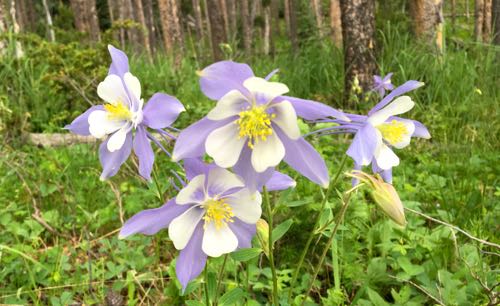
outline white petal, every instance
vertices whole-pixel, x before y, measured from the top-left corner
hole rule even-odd
[[[170,239],[174,242],[174,247],[178,250],[182,250],[186,246],[190,239],[197,225],[202,218],[205,212],[204,210],[198,207],[192,207],[172,221],[169,226],[168,231]]]
[[[112,133],[123,127],[127,123],[123,121],[109,120],[107,112],[102,110],[97,110],[90,113],[88,119],[89,127],[89,131],[91,135],[97,138],[101,138],[108,134]]]
[[[207,190],[211,196],[217,195],[222,193],[230,189],[245,186],[243,180],[238,176],[225,169],[221,168],[215,168],[210,171],[208,175],[207,186]]]
[[[226,198],[227,203],[230,205],[235,216],[242,221],[249,224],[254,224],[260,219],[262,212],[261,204],[262,200],[261,194],[257,191],[252,193],[249,189],[245,188],[231,195]]]
[[[386,145],[385,144],[381,144],[377,149],[375,153],[375,158],[377,163],[380,168],[384,170],[388,170],[395,166],[399,165],[399,159],[397,155]]]
[[[237,90],[231,90],[218,101],[216,107],[211,110],[207,115],[207,118],[211,120],[221,120],[232,116],[237,114],[245,109],[249,104],[246,97],[241,93]]]
[[[120,102],[126,105],[130,104],[129,103],[129,99],[120,77],[112,74],[107,76],[103,82],[99,83],[97,90],[98,96],[105,101],[113,105]]]
[[[217,257],[223,254],[229,253],[233,251],[237,248],[238,244],[238,240],[235,234],[231,230],[228,225],[217,229],[212,221],[207,226],[204,233],[202,244],[202,248],[203,252],[209,256],[213,257]]]
[[[411,139],[411,135],[414,133],[415,127],[414,123],[412,121],[408,120],[403,120],[405,121],[398,121],[404,123],[406,128],[407,132],[403,137],[402,141],[398,143],[393,144],[391,145],[399,149],[403,148],[410,144]]]
[[[287,101],[283,101],[272,106],[274,108],[276,116],[272,121],[278,125],[287,136],[294,140],[298,139],[300,136],[300,130],[297,121],[297,116],[295,110],[291,104],[291,103]]]
[[[123,145],[125,141],[128,131],[131,130],[125,127],[122,127],[117,131],[113,134],[110,137],[107,143],[107,147],[110,152],[114,152],[120,149]]]
[[[201,174],[193,178],[184,188],[180,190],[176,197],[176,203],[180,205],[186,204],[197,203],[202,203],[205,199],[205,175]]]
[[[285,84],[277,82],[269,82],[262,78],[256,77],[251,77],[246,79],[243,84],[249,91],[255,95],[257,93],[265,95],[267,102],[273,101],[273,99],[286,93],[290,90],[288,88]]]
[[[267,168],[276,166],[284,158],[285,154],[285,150],[284,146],[281,141],[277,136],[274,131],[265,141],[259,140],[254,146],[251,158],[252,165],[257,172],[264,172]]]
[[[370,116],[367,121],[373,125],[376,126],[386,121],[389,117],[407,112],[413,108],[415,104],[409,96],[400,96],[382,109],[377,111]]]
[[[127,87],[130,93],[134,95],[138,101],[141,99],[141,85],[139,79],[133,75],[129,72],[124,73],[124,80]]]
[[[234,121],[228,124],[211,132],[208,136],[205,142],[205,148],[208,155],[212,157],[217,165],[221,167],[226,168],[234,166],[238,160],[243,147],[246,142],[246,137],[240,138],[238,127]]]

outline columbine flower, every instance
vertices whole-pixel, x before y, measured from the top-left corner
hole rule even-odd
[[[145,210],[135,215],[125,223],[120,233],[121,238],[137,233],[152,235],[167,227],[175,248],[181,250],[176,265],[176,274],[184,290],[189,281],[197,277],[204,268],[207,256],[217,257],[231,252],[238,248],[246,248],[251,247],[251,241],[256,231],[256,223],[261,215],[261,196],[259,192],[248,189],[241,177],[214,165],[207,165],[196,159],[185,159],[186,176],[190,181],[178,194],[176,198],[169,201],[160,208]],[[289,187],[282,179],[271,179],[266,186],[270,188],[284,189]]]
[[[351,121],[339,120],[322,120],[323,122],[328,121],[338,123],[338,126],[331,127],[316,131],[324,134],[335,133],[351,133],[355,134],[353,141],[346,153],[355,161],[355,169],[359,170],[363,166],[372,164],[374,173],[380,173],[386,182],[392,182],[392,167],[399,165],[399,159],[396,154],[392,151],[392,147],[399,149],[406,147],[410,143],[411,137],[430,138],[430,135],[426,127],[421,123],[414,120],[405,119],[395,116],[413,109],[414,103],[410,97],[401,95],[407,92],[423,86],[423,83],[415,81],[409,81],[394,90],[389,94],[368,113],[368,116],[347,114]]]
[[[394,73],[390,73],[383,77],[382,77],[378,75],[374,75],[373,77],[374,83],[373,91],[378,91],[381,97],[384,97],[385,93],[386,90],[390,91],[394,88],[393,84],[391,82],[391,78],[393,74]]]
[[[99,149],[99,155],[103,170],[100,179],[106,179],[116,174],[121,166],[127,159],[133,149],[139,160],[139,174],[149,180],[154,160],[154,154],[149,141],[150,134],[146,131],[147,127],[158,130],[170,126],[176,119],[180,112],[184,111],[183,105],[174,97],[161,93],[155,93],[143,108],[144,101],[141,97],[141,85],[138,79],[129,72],[128,58],[125,53],[109,45],[108,47],[112,60],[108,75],[103,82],[98,85],[97,92],[100,98],[104,100],[105,104],[91,107],[65,128],[77,134],[86,136],[90,135],[104,140]],[[135,130],[135,137],[132,136]]]
[[[212,157],[218,166],[226,168],[232,167],[244,169],[243,175],[253,176],[259,180],[265,181],[270,177],[273,168],[283,160],[296,170],[311,180],[324,186],[328,185],[328,173],[324,161],[314,148],[301,137],[297,122],[297,116],[310,120],[332,116],[350,120],[340,112],[320,103],[284,96],[288,91],[288,87],[282,83],[266,81],[272,76],[270,75],[265,79],[254,76],[253,72],[248,65],[227,61],[222,61],[209,66],[199,73],[201,89],[211,99],[218,100],[216,107],[210,111],[206,117],[181,132],[175,145],[173,153],[173,160],[202,156],[205,152]]]

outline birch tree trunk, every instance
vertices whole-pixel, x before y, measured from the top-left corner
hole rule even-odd
[[[218,61],[223,59],[224,55],[220,47],[220,45],[224,43],[227,37],[225,30],[224,21],[223,17],[222,12],[218,4],[218,0],[207,0],[208,15],[210,22],[212,45],[213,57],[214,61]]]
[[[485,42],[489,43],[490,41],[492,29],[492,0],[484,0],[483,9],[483,25],[482,36],[483,42]]]
[[[20,30],[16,17],[16,4],[15,0],[12,0],[10,4],[10,16],[14,33],[19,35]],[[21,44],[16,38],[15,47],[15,54],[16,58],[20,58],[24,56],[24,52]]]
[[[492,40],[495,45],[500,45],[500,0],[493,0],[492,11],[492,19],[493,27],[492,25],[493,31],[493,38]],[[500,58],[500,52],[497,52],[497,63]]]
[[[50,41],[55,42],[55,32],[54,32],[52,19],[48,5],[47,0],[42,0],[43,5],[46,16],[48,32],[49,32],[49,37]]]
[[[331,0],[330,3],[330,20],[331,34],[332,40],[334,43],[336,47],[341,48],[342,46],[342,26],[341,19],[340,0]]]
[[[480,41],[482,40],[482,33],[484,20],[483,16],[484,12],[484,4],[483,0],[475,0],[475,17],[474,32],[474,36],[475,40],[479,42]]]
[[[319,37],[321,38],[325,36],[323,25],[323,20],[322,9],[322,5],[321,7],[322,1],[320,0],[311,0],[311,2],[315,16],[316,24],[318,31]]]
[[[268,5],[263,8],[264,12],[264,37],[263,50],[265,55],[269,55],[270,51],[271,29],[271,9],[270,5]]]
[[[345,81],[344,88],[344,98],[348,101],[351,94],[360,95],[362,94],[353,89],[355,84],[355,80],[359,81],[359,85],[363,91],[367,91],[371,86],[372,79],[375,69],[374,40],[375,26],[375,0],[340,0],[342,24],[342,30],[345,54],[344,57]],[[350,102],[351,106],[354,102]]]
[[[251,55],[251,38],[250,21],[250,17],[249,4],[248,0],[242,0],[240,4],[240,11],[242,23],[243,41],[244,46],[245,54],[247,57]]]

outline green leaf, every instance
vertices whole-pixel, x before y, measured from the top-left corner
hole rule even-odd
[[[244,297],[244,291],[239,288],[235,288],[225,293],[219,300],[221,305],[235,305],[240,299]]]
[[[188,306],[205,306],[204,304],[198,301],[192,300],[187,300],[189,301],[185,301],[185,304]]]
[[[385,306],[389,305],[377,292],[369,288],[367,288],[367,292],[370,300],[375,306]]]
[[[290,219],[280,224],[274,228],[272,232],[273,244],[277,241],[283,236],[284,236],[291,226],[293,222],[294,221]]]
[[[260,248],[246,248],[239,250],[232,253],[230,255],[233,260],[240,261],[247,261],[252,259],[258,256],[262,253],[262,249]]]
[[[397,260],[399,265],[405,272],[411,276],[415,276],[420,274],[424,272],[424,268],[422,266],[414,265],[411,263],[409,258],[407,257],[399,257]]]
[[[306,199],[302,199],[302,200],[289,201],[285,201],[284,204],[285,205],[289,207],[296,207],[304,205],[310,203],[310,200]]]
[[[207,285],[208,289],[208,295],[210,299],[211,300],[213,300],[215,298],[217,282],[216,278],[216,274],[212,272],[209,272],[208,275]]]

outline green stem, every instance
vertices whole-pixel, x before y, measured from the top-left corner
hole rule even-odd
[[[228,254],[225,254],[224,257],[223,263],[219,271],[219,272],[216,289],[213,306],[214,305],[215,306],[218,304],[218,300],[220,288],[224,274],[226,264],[228,256]]]
[[[290,289],[288,293],[288,302],[289,304],[291,299],[292,293],[292,289],[295,285],[297,281],[300,271],[306,256],[309,250],[310,245],[313,239],[316,232],[315,230],[319,222],[320,218],[325,206],[329,196],[330,192],[337,183],[341,173],[342,173],[344,167],[347,159],[347,155],[344,155],[338,170],[335,176],[329,185],[325,192],[323,200],[322,200],[320,209],[317,214],[314,222],[313,229],[310,233],[308,239],[300,257],[299,262],[294,272],[290,285]]]
[[[163,195],[159,183],[156,171],[156,168],[153,168],[152,174],[154,183],[155,183],[157,189],[158,195],[157,195],[161,203],[164,203]]]
[[[205,302],[206,306],[210,306],[209,294],[208,289],[208,274],[207,270],[208,260],[204,268],[204,284],[205,298]]]
[[[325,258],[336,236],[336,233],[341,222],[344,216],[350,201],[351,194],[349,193],[343,201],[341,209],[336,219],[334,228],[331,233],[328,241],[324,248],[319,261],[315,269],[307,291],[306,292],[305,297],[301,304],[304,305],[307,297],[312,289],[315,280],[317,276]]]
[[[277,277],[274,260],[273,249],[274,251],[273,244],[273,239],[272,235],[273,227],[273,214],[269,198],[268,192],[265,186],[263,188],[264,197],[264,201],[266,206],[268,217],[269,233],[268,231],[269,247],[269,258],[270,266],[272,273],[273,288],[272,293],[272,299],[273,305],[279,305],[278,294]]]

